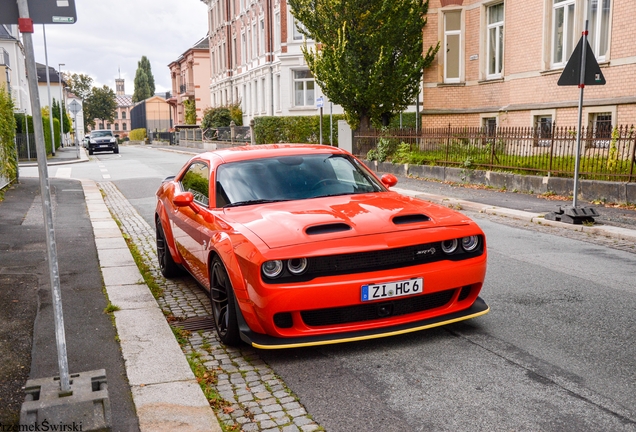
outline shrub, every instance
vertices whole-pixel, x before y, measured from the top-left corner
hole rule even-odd
[[[16,127],[15,118],[13,114],[13,101],[3,85],[0,88],[0,175],[9,180],[14,180],[17,176],[18,167],[14,140]]]
[[[147,133],[145,128],[139,128],[137,129],[131,130],[129,136],[130,140],[137,141],[142,141],[146,139]]]
[[[257,144],[284,143],[305,143],[318,144],[320,135],[320,116],[295,116],[291,117],[256,117],[254,127]],[[330,133],[329,128],[329,116],[323,116],[323,144],[329,144]],[[333,145],[337,146],[338,138],[337,121],[344,119],[344,115],[333,115]]]

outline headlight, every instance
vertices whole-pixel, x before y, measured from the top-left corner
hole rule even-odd
[[[273,261],[268,261],[262,264],[262,268],[263,274],[269,278],[275,278],[279,276],[282,272],[283,268],[283,264],[281,260],[271,260]]]
[[[297,258],[293,259],[290,259],[287,263],[287,267],[291,274],[298,275],[303,273],[307,268],[307,259],[305,258]]]
[[[475,250],[479,245],[479,237],[475,235],[471,236],[470,236],[462,238],[462,248],[467,252],[471,252]]]
[[[444,253],[449,254],[451,254],[456,251],[458,244],[457,238],[452,240],[448,240],[444,241],[441,243],[441,247]]]
[[[110,141],[111,143],[115,143],[116,141],[116,139],[115,138],[111,138]]]

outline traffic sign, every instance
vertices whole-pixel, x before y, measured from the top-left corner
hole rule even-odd
[[[76,22],[77,18],[75,4],[75,0],[27,0],[29,11],[29,16],[32,20],[34,24],[72,24]],[[0,0],[0,24],[18,24],[18,20],[19,16],[17,2],[16,0]]]
[[[584,85],[605,85],[606,81],[601,71],[600,67],[590,46],[586,38],[581,37],[576,47],[564,69],[557,83],[558,86],[576,86],[580,85],[581,73],[581,68],[583,49],[584,43],[586,48],[585,57],[585,66]]]
[[[323,108],[324,104],[324,100],[322,96],[316,98],[316,107],[319,108]]]
[[[76,100],[72,100],[69,104],[68,106],[68,110],[74,115],[75,115],[81,110],[81,106]]]

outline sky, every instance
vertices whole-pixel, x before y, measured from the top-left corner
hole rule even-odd
[[[207,6],[201,0],[75,0],[77,17],[76,24],[50,24],[45,27],[48,59],[48,65],[65,73],[83,73],[92,77],[94,86],[106,85],[115,90],[115,79],[121,76],[125,81],[125,92],[132,96],[134,89],[134,80],[138,62],[144,55],[149,59],[157,93],[171,91],[171,80],[168,65],[186,51],[207,34]],[[43,24],[35,24],[33,38],[36,63],[45,64]],[[66,65],[59,68],[59,64]]]

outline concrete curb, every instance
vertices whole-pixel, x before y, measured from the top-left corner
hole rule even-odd
[[[198,384],[194,375],[163,314],[142,277],[118,226],[112,217],[95,182],[91,180],[81,180],[89,215],[93,227],[100,265],[109,301],[120,309],[114,315],[127,375],[142,432],[183,430],[192,431],[222,431],[217,418]]]
[[[629,229],[607,225],[595,226],[576,225],[556,221],[546,220],[543,214],[492,206],[443,196],[393,187],[392,190],[401,194],[443,205],[456,210],[467,210],[490,214],[503,216],[539,224],[600,235],[621,240],[631,240],[636,242],[636,231]]]
[[[90,161],[87,154],[86,155],[86,151],[81,145],[79,151],[80,159],[63,159],[59,160],[53,159],[47,162],[47,166],[56,166],[61,165],[81,163]],[[19,167],[37,167],[39,163],[35,162],[22,162],[24,163],[19,163]]]

